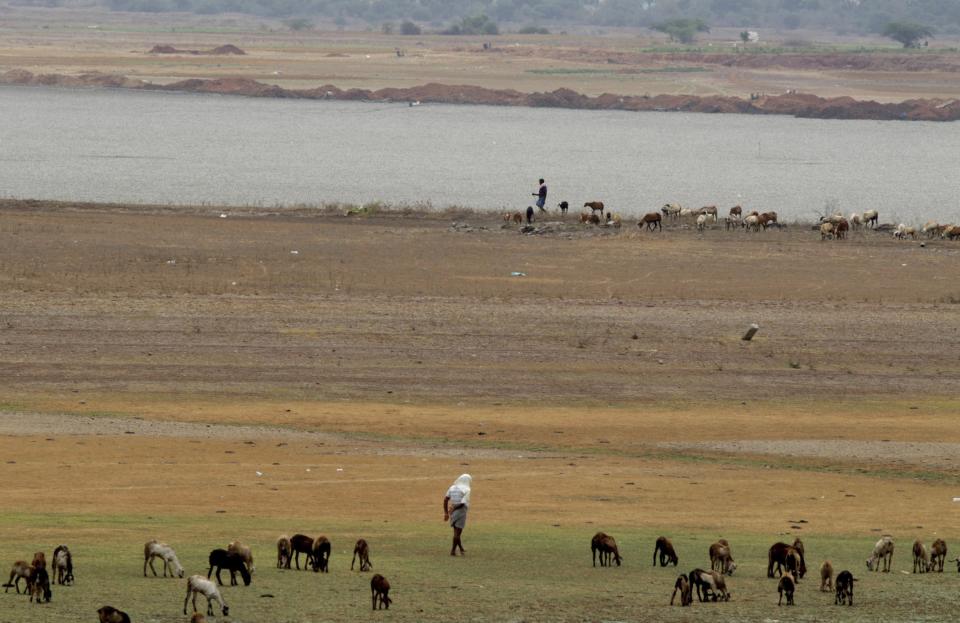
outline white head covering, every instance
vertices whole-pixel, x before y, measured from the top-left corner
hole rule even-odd
[[[451,488],[455,487],[461,490],[463,494],[462,504],[469,506],[470,500],[472,477],[468,474],[463,474],[456,479]]]

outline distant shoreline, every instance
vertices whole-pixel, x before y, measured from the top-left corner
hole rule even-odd
[[[496,89],[467,85],[427,84],[410,88],[358,89],[341,89],[333,85],[325,85],[310,89],[288,89],[246,78],[190,79],[164,85],[128,78],[118,74],[87,73],[71,76],[60,74],[36,74],[22,69],[12,69],[0,75],[0,85],[43,86],[74,88],[100,87],[150,91],[165,91],[270,98],[408,103],[412,105],[427,103],[553,108],[588,110],[618,110],[640,112],[675,112],[780,115],[817,119],[850,120],[960,121],[960,99],[912,99],[897,103],[881,103],[844,97],[827,98],[792,91],[781,95],[761,95],[750,99],[728,96],[662,95],[650,96],[630,96],[605,93],[594,98],[563,87],[550,92],[525,93],[510,89]]]

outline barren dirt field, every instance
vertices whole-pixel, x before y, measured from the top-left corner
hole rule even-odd
[[[389,619],[448,620],[449,608],[468,607],[476,620],[690,620],[667,604],[677,571],[649,567],[653,541],[661,533],[675,538],[683,572],[709,565],[705,549],[720,536],[731,540],[740,568],[729,580],[734,597],[730,604],[694,605],[698,618],[750,620],[777,618],[776,581],[765,578],[766,548],[777,540],[805,539],[810,576],[803,582],[794,620],[941,620],[959,581],[951,561],[943,575],[909,577],[912,540],[946,538],[953,560],[960,535],[958,410],[960,295],[955,279],[960,243],[894,240],[887,234],[856,232],[846,241],[825,241],[801,224],[757,234],[668,226],[663,233],[585,227],[557,218],[546,235],[524,236],[495,215],[316,212],[80,205],[5,200],[0,207],[0,540],[0,560],[11,562],[66,541],[76,553],[77,586],[54,588],[54,601],[43,609],[7,593],[2,621],[89,620],[103,602],[124,608],[138,621],[181,621],[182,581],[142,579],[142,542],[155,537],[177,546],[188,573],[206,573],[206,552],[238,537],[253,544],[259,564],[252,588],[224,588],[234,621],[307,621],[352,619],[369,608],[368,575],[346,570],[354,538],[371,540],[375,566],[395,587]],[[273,539],[296,532],[328,535],[335,545],[332,572],[324,577],[273,569]],[[466,470],[476,479],[464,559],[449,559],[440,501],[451,480]],[[818,566],[826,557],[860,577],[857,608],[840,611],[830,595],[816,592]],[[608,570],[590,567],[588,541],[598,529],[617,536],[625,566]],[[868,575],[863,562],[882,532],[898,542],[893,573]],[[762,327],[752,342],[739,339],[752,321]],[[316,593],[320,602],[290,600],[300,592]]]
[[[738,51],[736,29],[720,29],[702,38],[698,49],[670,48],[662,36],[617,30],[531,35],[506,34],[496,37],[399,36],[368,32],[290,31],[278,21],[250,17],[165,15],[160,19],[146,15],[6,7],[0,27],[0,73],[17,68],[39,74],[77,75],[97,71],[162,84],[195,78],[246,78],[287,88],[309,89],[328,84],[344,89],[406,88],[435,83],[537,92],[568,88],[593,97],[605,93],[632,96],[667,94],[748,98],[751,93],[779,94],[792,90],[828,97],[848,96],[862,101],[897,102],[914,98],[939,98],[947,101],[960,97],[960,55],[950,37],[934,39],[929,50],[902,52],[895,43],[879,39],[838,39],[817,33],[766,33],[763,44]],[[208,50],[226,44],[238,46],[246,55],[150,54],[155,45],[167,45],[183,50]],[[783,48],[784,40],[800,47]],[[483,50],[483,43],[492,43],[492,50]]]

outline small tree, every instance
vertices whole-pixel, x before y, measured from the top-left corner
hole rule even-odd
[[[741,32],[739,36],[740,36],[741,41],[745,44],[749,42],[750,38],[750,37],[749,31],[745,31],[747,30]]]
[[[402,35],[413,36],[420,35],[422,31],[420,27],[415,23],[409,20],[403,21],[400,27],[400,31]]]
[[[702,19],[696,18],[677,18],[654,24],[652,29],[667,34],[671,41],[678,41],[685,44],[689,44],[693,42],[697,33],[702,32],[709,32],[709,27]]]
[[[886,25],[882,34],[887,37],[899,42],[906,48],[910,48],[919,47],[919,40],[933,37],[933,32],[931,28],[918,23],[901,21],[899,22],[891,22]]]
[[[462,18],[461,24],[454,24],[440,34],[455,35],[496,35],[500,33],[497,24],[491,20],[484,14]]]

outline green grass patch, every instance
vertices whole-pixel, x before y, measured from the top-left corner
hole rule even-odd
[[[154,536],[174,546],[187,573],[206,573],[208,551],[238,537],[253,546],[257,569],[251,587],[224,587],[222,592],[231,609],[231,621],[262,622],[341,621],[370,616],[369,574],[349,571],[353,541],[361,536],[369,541],[374,569],[391,581],[394,607],[373,617],[398,621],[580,621],[589,620],[656,621],[721,620],[760,621],[769,618],[796,621],[942,621],[956,591],[956,572],[918,576],[901,574],[910,568],[907,536],[900,537],[892,574],[868,574],[863,563],[878,535],[848,536],[804,536],[810,572],[796,593],[797,606],[788,611],[777,607],[776,581],[766,578],[766,549],[776,540],[792,541],[793,536],[708,533],[686,534],[592,525],[587,519],[577,526],[552,526],[548,517],[542,525],[496,525],[484,523],[481,512],[471,517],[464,539],[468,557],[449,557],[449,529],[441,522],[395,524],[369,518],[348,524],[328,523],[319,518],[310,525],[288,525],[229,514],[210,517],[102,516],[6,513],[0,516],[0,560],[28,558],[39,548],[50,554],[57,543],[68,543],[74,553],[77,582],[73,587],[54,587],[52,604],[35,605],[11,592],[0,596],[5,602],[3,620],[24,623],[91,620],[97,608],[108,603],[129,612],[135,621],[181,622],[185,580],[143,577],[142,543]],[[730,540],[739,568],[728,584],[734,598],[727,604],[698,604],[689,609],[667,606],[676,574],[697,567],[708,567],[707,546],[721,536]],[[334,547],[329,575],[275,569],[275,535],[297,532],[328,535]],[[832,595],[818,592],[817,568],[824,558],[831,559],[837,572],[850,568],[858,578],[855,608],[834,607]],[[616,536],[624,559],[623,566],[606,569],[591,566],[589,539],[599,529]],[[662,533],[672,537],[681,559],[678,569],[651,567],[653,541]]]
[[[694,73],[709,72],[713,70],[705,67],[677,66],[670,66],[670,67],[630,69],[628,70],[616,70],[585,68],[554,68],[532,69],[526,70],[526,73],[537,75],[592,75],[615,76],[638,74],[681,73]]]

